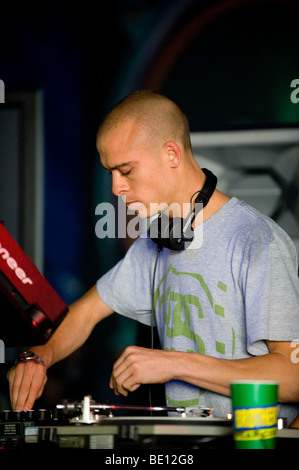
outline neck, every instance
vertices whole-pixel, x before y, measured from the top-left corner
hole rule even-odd
[[[214,214],[225,204],[229,201],[230,197],[224,194],[216,188],[214,191],[207,204],[203,209],[198,215],[193,223],[193,227],[203,222],[209,218]],[[204,185],[206,180],[206,176],[200,167],[196,164],[198,168],[193,168],[190,174],[187,178],[188,184],[186,184],[186,188],[185,199],[187,194],[190,202],[190,199],[195,192],[201,190]],[[192,208],[193,208],[196,197],[195,195]],[[187,215],[185,210],[185,212],[184,217],[188,216]],[[190,205],[189,208],[190,211]]]
[[[194,160],[195,165],[191,163],[184,171],[183,176],[180,177],[180,187],[179,191],[176,195],[176,199],[181,206],[183,217],[186,217],[190,209],[190,201],[193,195],[195,195],[192,201],[192,208],[193,210],[196,197],[196,193],[202,189],[205,183],[206,179],[206,175]]]

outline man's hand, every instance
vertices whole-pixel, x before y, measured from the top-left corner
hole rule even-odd
[[[32,360],[18,363],[10,369],[7,375],[9,382],[11,405],[14,410],[27,410],[32,409],[35,400],[40,397],[42,393],[47,380],[46,370],[54,364],[68,356],[80,347],[87,339],[96,324],[113,313],[113,310],[106,306],[99,296],[95,284],[88,292],[70,306],[68,313],[57,329],[45,344],[31,348],[30,351],[34,352],[40,356],[46,366]]]
[[[172,373],[174,362],[173,352],[159,350],[155,350],[134,346],[129,346],[124,351],[114,365],[109,385],[117,395],[121,394],[127,396],[129,391],[134,392],[141,384],[160,383],[165,383],[174,378]]]
[[[22,410],[27,411],[33,408],[34,403],[41,395],[47,380],[46,369],[43,364],[31,361],[16,363],[8,372],[7,377],[9,381],[9,386],[11,403],[13,410]]]

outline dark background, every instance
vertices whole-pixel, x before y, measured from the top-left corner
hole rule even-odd
[[[299,106],[290,101],[290,82],[299,76],[299,50],[298,3],[294,1],[270,1],[127,0],[105,2],[53,2],[28,3],[4,2],[0,8],[0,78],[4,81],[7,91],[42,90],[44,99],[45,175],[44,239],[44,275],[68,304],[78,298],[126,252],[126,242],[116,240],[99,240],[95,235],[95,206],[101,202],[116,202],[111,194],[109,176],[102,170],[95,146],[95,136],[99,122],[112,105],[129,92],[143,88],[161,91],[176,101],[187,113],[192,131],[209,130],[295,126],[299,124]],[[140,333],[134,322],[115,315],[95,329],[87,343],[69,358],[51,368],[45,393],[36,406],[53,406],[63,398],[81,399],[86,394],[91,394],[98,402],[119,401],[107,387],[113,361],[126,345],[135,343]],[[1,365],[0,410],[9,407],[5,374],[17,351],[6,350],[6,363]],[[141,400],[134,395],[124,402]]]

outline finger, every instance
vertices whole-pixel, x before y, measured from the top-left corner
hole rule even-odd
[[[126,349],[114,364],[113,367],[112,376],[117,380],[121,375],[126,373],[126,371],[131,367],[133,360],[134,362],[134,356],[136,359],[136,354],[134,355],[131,351],[132,348],[126,348]]]
[[[130,357],[138,355],[144,353],[142,352],[147,350],[146,349],[141,347],[135,346],[130,346],[126,348],[115,362],[113,368],[115,370],[122,366],[124,362],[130,358]]]
[[[114,392],[117,396],[121,394],[121,395],[126,396],[128,395],[128,391],[122,386],[121,382],[115,380],[117,379],[115,378],[112,373],[110,380],[110,382],[109,384],[110,388],[114,390]]]
[[[109,387],[112,389],[114,389],[114,383],[112,375],[110,377],[109,383]]]
[[[123,390],[121,387],[120,388],[116,382],[115,378],[112,376],[111,376],[109,384],[110,388],[114,390],[114,392],[118,397],[121,394],[125,396],[127,396],[127,391]]]
[[[25,410],[31,409],[33,405],[44,379],[45,373],[45,369],[43,365],[32,362],[29,362],[25,364],[18,364],[16,367],[16,371],[15,380],[13,386],[13,401],[12,403],[13,409],[20,410]]]
[[[130,374],[131,374],[129,366],[127,363],[123,363],[115,370],[113,370],[110,382],[111,386],[111,388],[113,388],[116,395],[122,394],[122,395],[126,396],[128,395],[128,391],[126,389],[123,385],[123,384],[127,379]]]
[[[128,394],[128,391],[134,391],[140,386],[140,382],[138,378],[135,376],[134,372],[131,367],[127,367],[122,373],[114,377],[113,378],[113,382],[112,382],[114,390],[116,394],[121,394],[125,396],[129,395]]]
[[[11,402],[12,404],[13,398],[13,386],[15,379],[15,367],[13,367],[8,371],[7,375],[7,379],[9,382],[9,393]]]
[[[126,394],[128,394],[128,390],[130,392],[132,392],[136,390],[140,387],[141,384],[133,374],[132,374],[122,381],[121,382],[121,389],[126,391]],[[120,390],[120,388],[118,385],[118,390]]]
[[[140,383],[134,379],[136,364],[134,368],[134,365],[140,361],[140,357],[146,352],[146,349],[131,346],[126,348],[122,354],[114,364],[112,373],[109,384],[110,388],[113,388],[116,395],[123,394],[121,395],[127,396],[129,391],[136,389],[140,386]]]
[[[118,359],[114,362],[113,367],[113,373],[114,373],[119,370],[122,370],[123,367],[126,362],[128,355],[127,357],[126,350],[125,350]]]
[[[41,369],[45,367],[40,364],[37,364],[38,368],[36,372],[35,379],[36,380],[32,381],[30,389],[23,408],[24,411],[27,411],[33,408],[34,404],[35,401],[41,396],[44,389],[44,387],[47,381],[47,377],[44,370]]]
[[[16,364],[11,371],[9,378],[10,388],[10,394],[12,409],[15,409],[16,402],[18,401],[19,391],[20,386],[22,381],[24,368],[24,364]]]

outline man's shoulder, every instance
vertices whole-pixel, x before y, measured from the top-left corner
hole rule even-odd
[[[290,250],[293,257],[295,248],[291,239],[287,232],[274,220],[269,216],[265,214],[243,201],[238,200],[235,209],[236,223],[241,231],[250,235],[255,244],[264,243],[277,245],[280,245],[282,249]]]

